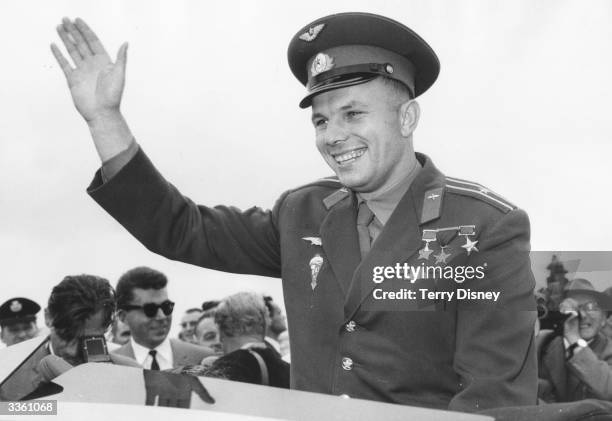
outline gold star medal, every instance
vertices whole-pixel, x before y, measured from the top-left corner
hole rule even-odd
[[[460,247],[465,248],[468,256],[470,255],[472,251],[478,252],[479,251],[476,245],[479,241],[472,241],[469,237],[475,234],[475,225],[467,225],[465,226],[459,226],[459,235],[465,236],[466,242],[467,243]]]
[[[449,246],[441,246],[441,250],[439,254],[435,255],[434,256],[436,265],[437,264],[441,264],[439,263],[445,264],[447,263],[447,259],[453,254],[449,253],[446,253],[445,250]]]
[[[434,251],[429,248],[429,242],[436,242],[437,230],[423,230],[422,239],[425,245],[419,252],[419,259],[428,260],[430,255]]]

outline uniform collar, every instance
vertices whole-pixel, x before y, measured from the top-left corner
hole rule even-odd
[[[405,188],[404,195],[400,195],[400,200],[406,194],[411,194],[413,199],[414,207],[418,216],[420,225],[438,218],[440,214],[444,195],[445,177],[435,166],[430,158],[423,154],[417,152],[415,155],[421,167],[411,178],[408,183],[401,184],[401,187]],[[324,207],[329,210],[352,195],[347,187],[343,187],[328,195],[323,200]],[[399,203],[398,201],[387,216],[388,221],[392,212]],[[373,208],[372,210],[380,220],[380,217]],[[384,210],[382,216],[384,219]]]
[[[375,195],[357,193],[358,203],[365,201],[366,204],[380,222],[385,225],[393,212],[402,198],[406,193],[417,176],[421,168],[420,162],[417,159],[415,165],[407,175],[398,182],[385,190]]]

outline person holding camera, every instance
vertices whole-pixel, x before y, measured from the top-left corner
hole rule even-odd
[[[21,400],[45,385],[55,377],[75,366],[88,362],[108,362],[116,364],[137,367],[139,365],[128,358],[109,354],[104,335],[113,320],[115,309],[115,293],[108,280],[97,276],[83,274],[74,276],[67,276],[53,288],[45,312],[45,321],[49,331],[49,336],[20,366],[0,387],[0,400]]]
[[[608,311],[612,310],[612,298],[596,290],[587,279],[575,279],[567,285],[565,292],[566,298],[560,303],[559,311],[567,316],[563,325],[562,334],[555,335],[552,331],[542,331],[538,338],[543,345],[539,353],[539,398],[546,402],[569,402],[592,398],[612,401],[612,341],[602,333]]]

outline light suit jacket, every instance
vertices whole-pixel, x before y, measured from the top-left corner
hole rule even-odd
[[[172,367],[178,367],[188,365],[199,365],[203,358],[213,355],[213,351],[207,348],[198,346],[175,339],[170,339],[170,341],[173,357]],[[135,360],[133,348],[130,341],[111,353],[114,354],[124,356]]]

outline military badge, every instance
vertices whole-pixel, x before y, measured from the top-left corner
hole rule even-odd
[[[322,242],[320,237],[302,237],[302,239],[308,242],[310,242],[310,245],[318,246],[322,246]]]
[[[313,291],[316,288],[318,275],[322,266],[324,261],[322,257],[318,254],[317,254],[310,260],[309,264],[311,271],[311,287]]]
[[[449,247],[447,246],[441,246],[441,250],[439,254],[435,255],[434,256],[435,260],[435,264],[445,264],[447,263],[447,259],[453,254],[449,253],[446,253],[445,249]]]
[[[333,57],[323,53],[318,53],[315,57],[312,63],[311,68],[311,74],[313,77],[323,72],[330,70],[334,67],[334,61]]]
[[[13,300],[10,305],[10,310],[15,313],[16,313],[21,311],[23,307],[21,303],[17,300]]]
[[[325,26],[325,25],[326,24],[322,23],[311,28],[310,27],[308,31],[300,35],[299,38],[300,39],[306,42],[310,42],[314,41]]]
[[[429,247],[429,242],[435,242],[437,237],[437,230],[423,230],[422,241],[425,242],[425,246],[419,251],[419,259],[428,260],[430,255],[433,251]]]
[[[472,241],[469,237],[475,234],[475,225],[468,225],[466,226],[460,226],[458,235],[465,236],[466,242],[467,243],[460,247],[465,248],[468,256],[470,255],[472,251],[478,252],[479,251],[476,245],[479,241]]]

